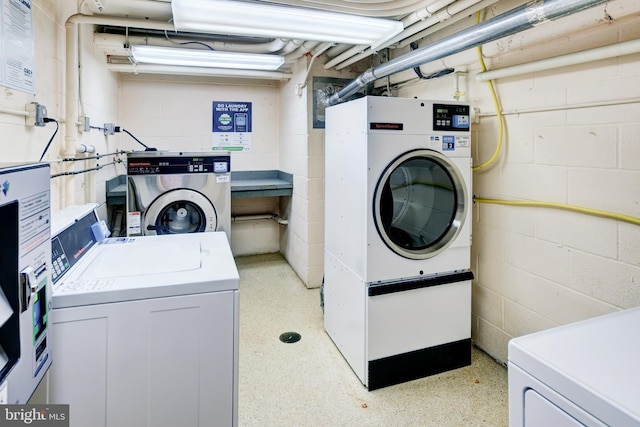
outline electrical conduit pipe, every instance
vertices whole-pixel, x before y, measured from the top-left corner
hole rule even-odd
[[[333,105],[345,100],[373,81],[401,71],[407,70],[463,51],[522,31],[545,22],[559,18],[606,2],[608,0],[538,0],[516,8],[439,41],[423,47],[366,71],[338,92],[332,95],[328,101],[328,105]]]

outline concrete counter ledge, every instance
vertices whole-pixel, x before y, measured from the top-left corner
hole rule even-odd
[[[269,197],[276,196],[291,196],[293,188],[293,175],[277,170],[265,170],[263,171],[231,171],[231,198]]]

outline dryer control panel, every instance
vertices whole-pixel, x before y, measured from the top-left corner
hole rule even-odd
[[[127,175],[165,175],[178,174],[183,175],[188,174],[211,173],[221,174],[230,172],[230,156],[214,156],[203,155],[199,156],[167,156],[129,157],[127,167]]]
[[[470,127],[470,108],[468,105],[448,104],[437,104],[433,103],[433,131],[469,131]]]

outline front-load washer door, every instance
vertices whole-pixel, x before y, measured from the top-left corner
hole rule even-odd
[[[152,202],[144,214],[144,220],[143,235],[150,235],[177,234],[216,231],[217,223],[217,213],[215,207],[207,197],[196,191],[188,189],[177,189],[163,193]]]
[[[409,259],[424,259],[432,257],[446,249],[456,237],[462,228],[466,215],[467,190],[461,173],[443,154],[432,150],[420,149],[407,152],[393,160],[385,169],[379,180],[374,193],[373,208],[374,221],[380,237],[389,248],[399,255]]]

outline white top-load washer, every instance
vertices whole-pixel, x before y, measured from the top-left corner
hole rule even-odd
[[[524,426],[532,427],[597,426],[640,426],[640,400],[638,392],[640,381],[640,370],[638,366],[640,343],[636,337],[640,328],[640,307],[607,315],[516,338],[510,341],[508,369],[509,383],[509,418],[511,427]]]
[[[92,205],[73,207],[54,215],[52,246],[54,273],[53,309],[51,314],[52,338],[57,345],[57,362],[49,377],[50,403],[70,404],[71,426],[83,427],[104,426],[209,426],[213,420],[220,425],[237,425],[238,361],[238,274],[226,235],[222,232],[97,239],[91,228],[98,220]]]

